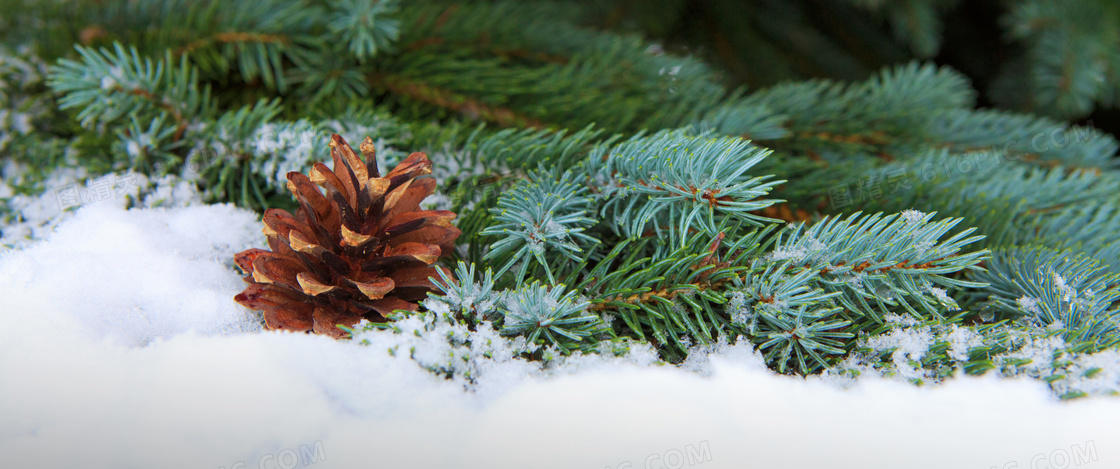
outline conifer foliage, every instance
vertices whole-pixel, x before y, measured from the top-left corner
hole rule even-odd
[[[42,193],[49,167],[77,165],[96,173],[131,171],[188,182],[209,202],[230,202],[262,212],[269,250],[246,251],[236,258],[251,284],[237,300],[262,314],[267,327],[343,335],[393,327],[387,321],[413,314],[448,323],[469,336],[518,341],[523,358],[538,360],[573,353],[615,354],[633,342],[651,344],[665,362],[678,363],[714,344],[747,343],[758,349],[775,372],[834,376],[876,372],[924,383],[959,371],[1026,374],[1053,381],[1076,368],[1086,380],[1100,374],[1068,365],[1120,345],[1120,280],[1117,142],[1110,134],[1044,117],[976,107],[977,93],[963,74],[919,61],[890,65],[859,82],[812,78],[748,91],[724,87],[721,65],[665,52],[667,45],[591,25],[602,8],[575,1],[395,0],[107,0],[64,3],[4,0],[0,8],[0,148],[16,167],[33,167],[16,191]],[[1104,86],[1039,102],[1041,115],[1066,116],[1107,97],[1114,80]],[[1028,371],[1020,357],[1037,340],[1061,344]],[[911,333],[927,339],[920,354],[898,338]],[[1038,83],[1044,83],[1050,53],[1037,52]],[[1090,392],[1065,380],[1057,392],[1070,397]],[[922,52],[938,45],[921,34],[910,40]],[[1044,14],[1024,4],[1015,15]]]

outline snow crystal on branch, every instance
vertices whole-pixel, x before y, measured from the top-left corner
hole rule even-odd
[[[1040,315],[1042,314],[1041,310],[1038,305],[1038,300],[1024,295],[1017,300],[1018,306],[1022,311],[1036,315]]]
[[[926,214],[920,211],[909,209],[901,212],[900,216],[909,223],[917,223],[922,222]]]
[[[265,177],[274,188],[285,188],[287,181],[287,174],[292,171],[303,172],[323,156],[319,150],[326,136],[321,130],[307,121],[299,121],[292,123],[265,123],[253,130],[246,143],[256,156],[253,160],[252,171]]]
[[[201,204],[201,197],[193,184],[175,176],[166,176],[157,179],[133,172],[112,173],[93,177],[82,167],[61,167],[49,172],[36,185],[42,189],[40,193],[27,193],[16,187],[28,183],[30,167],[9,160],[0,171],[0,207],[11,211],[10,218],[0,215],[0,246],[21,247],[45,238],[62,222],[72,217],[78,208],[95,205],[111,205],[119,207],[182,207]]]

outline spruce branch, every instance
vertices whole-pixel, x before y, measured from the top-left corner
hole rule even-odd
[[[759,349],[765,351],[765,359],[772,365],[776,365],[779,372],[785,372],[792,362],[797,365],[797,371],[803,374],[809,374],[821,368],[827,367],[831,364],[824,355],[836,355],[844,353],[844,342],[840,339],[849,339],[853,337],[852,333],[837,330],[849,325],[851,321],[833,318],[842,308],[828,308],[809,310],[807,306],[802,306],[791,313],[774,314],[765,312],[759,314],[766,331],[765,340],[759,345]]]
[[[346,43],[351,54],[363,62],[376,55],[379,51],[389,48],[399,35],[399,21],[391,16],[400,8],[395,0],[330,0],[328,3],[330,10],[327,21],[327,27],[334,36],[333,40]]]
[[[488,267],[480,280],[476,282],[476,267],[474,263],[469,264],[459,261],[453,274],[446,269],[438,269],[439,279],[431,279],[432,283],[441,294],[429,293],[429,297],[445,304],[454,309],[456,315],[473,323],[495,319],[504,293],[494,292],[494,285],[493,273]],[[430,309],[439,308],[428,303]]]
[[[983,151],[997,153],[1005,159],[1035,164],[1057,164],[1068,168],[1099,171],[1116,168],[1119,163],[1112,157],[1120,148],[1120,144],[1111,136],[1089,127],[1073,126],[1048,118],[996,110],[953,109],[940,112],[929,126],[929,138],[960,153]]]
[[[1050,216],[1040,218],[1035,221],[1033,230],[1036,238],[1031,240],[1059,249],[1068,249],[1088,255],[1108,266],[1110,272],[1120,275],[1120,241],[1117,240],[1116,233],[1120,233],[1120,207],[1114,202],[1078,204],[1059,211]]]
[[[977,281],[989,283],[990,294],[986,306],[1015,318],[1024,318],[1028,324],[1062,330],[1066,340],[1071,342],[1112,343],[1118,341],[1117,332],[1120,327],[1120,309],[1115,304],[1120,298],[1120,276],[1106,273],[1102,264],[1088,256],[1038,247],[1019,247],[994,251],[991,259],[986,262],[987,271],[974,273],[971,277]]]
[[[491,245],[491,249],[485,258],[501,265],[496,276],[500,277],[514,265],[521,265],[514,277],[514,281],[519,284],[525,279],[533,262],[543,268],[550,283],[557,283],[554,267],[561,256],[575,262],[581,261],[584,248],[595,244],[599,241],[584,232],[598,221],[586,216],[590,208],[590,199],[586,196],[587,188],[575,181],[575,176],[569,171],[558,177],[542,170],[530,174],[499,199],[496,208],[491,209],[495,223],[479,234],[501,237]]]
[[[501,332],[510,335],[524,335],[529,343],[542,343],[555,345],[563,351],[567,352],[591,340],[594,336],[605,332],[602,321],[596,316],[587,313],[588,301],[581,299],[576,291],[567,291],[563,285],[546,286],[535,280],[533,283],[512,291],[505,298]]]
[[[929,317],[942,318],[945,312],[959,309],[956,301],[949,297],[945,289],[979,288],[985,284],[952,277],[957,272],[979,269],[978,264],[989,255],[987,250],[960,252],[965,246],[980,240],[984,236],[969,236],[975,229],[966,229],[942,240],[962,219],[947,219],[931,222],[936,213],[927,214],[910,210],[899,214],[854,214],[846,218],[828,217],[808,228],[803,224],[794,225],[778,234],[774,251],[767,256],[773,261],[787,261],[792,268],[820,271],[821,285],[826,292],[840,292],[837,301],[854,314],[882,324],[882,315],[899,308],[919,318]]]
[[[759,254],[767,244],[765,240],[774,229],[771,225],[730,238],[720,235],[713,237],[700,232],[692,235],[684,246],[642,258],[642,244],[650,241],[619,243],[590,274],[585,286],[595,293],[592,302],[592,310],[619,316],[623,321],[622,331],[664,346],[662,352],[670,356],[678,356],[687,349],[686,343],[696,340],[702,344],[710,344],[720,336],[731,337],[737,335],[723,306],[727,301],[722,292],[743,268],[746,259]]]
[[[828,300],[840,295],[839,291],[825,292],[819,285],[818,272],[810,269],[798,269],[790,276],[790,261],[771,262],[762,258],[754,258],[745,273],[735,276],[724,294],[729,297],[728,313],[733,323],[742,327],[752,336],[760,335],[760,314],[765,313],[775,316],[792,312],[804,307],[816,307],[822,304],[829,304]]]
[[[237,79],[248,84],[260,80],[269,89],[281,92],[287,91],[289,65],[294,61],[322,53],[325,41],[315,36],[314,27],[324,21],[325,11],[307,0],[246,0],[232,4],[220,1],[172,0],[168,2],[136,2],[162,4],[136,15],[151,18],[133,34],[135,41],[158,50],[162,47],[171,50],[177,56],[187,56],[206,78],[225,78],[235,71]],[[163,23],[161,28],[146,27],[153,23]]]
[[[641,236],[651,229],[654,234],[668,234],[672,246],[680,246],[691,230],[699,230],[712,236],[718,233],[717,227],[724,218],[755,225],[778,221],[752,213],[782,200],[761,199],[775,186],[786,181],[772,181],[770,176],[752,176],[746,172],[766,157],[768,151],[751,145],[737,138],[715,138],[707,136],[691,136],[682,131],[662,131],[649,136],[639,135],[612,147],[600,146],[591,152],[588,159],[597,197],[604,201],[601,211],[603,219],[608,220],[615,232],[624,237]]]
[[[64,59],[52,68],[48,83],[57,92],[64,95],[58,102],[62,109],[79,108],[78,118],[82,126],[88,128],[111,123],[125,115],[163,115],[176,126],[175,140],[181,139],[189,125],[202,116],[210,114],[215,105],[210,96],[209,87],[199,87],[197,70],[190,66],[184,57],[176,67],[169,53],[158,63],[140,56],[135,48],[126,49],[118,42],[111,50],[76,47],[82,61]]]

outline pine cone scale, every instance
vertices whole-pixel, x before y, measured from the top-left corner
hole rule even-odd
[[[368,303],[374,311],[383,316],[385,316],[396,310],[404,310],[415,311],[419,308],[416,303],[409,302],[395,297],[372,301]]]
[[[334,168],[333,173],[339,185],[338,191],[346,196],[347,202],[352,205],[356,205],[357,200],[356,195],[358,184],[357,179],[346,165],[343,158],[340,157],[336,151],[332,149],[331,154],[334,161]]]
[[[357,194],[353,189],[363,186],[369,178],[367,163],[362,161],[340,135],[332,135],[330,145],[332,158],[335,162],[336,171],[344,169],[352,181],[351,192]],[[373,158],[372,153],[368,158]]]
[[[451,226],[451,221],[456,217],[455,213],[444,210],[425,210],[423,211],[417,211],[400,214],[390,219],[388,225],[392,226],[418,219],[425,219],[435,225],[448,227]]]
[[[380,178],[380,174],[375,160],[376,147],[372,140],[373,139],[367,138],[363,140],[359,146],[359,150],[362,154],[366,162],[367,176],[371,179],[376,178]]]
[[[270,329],[288,328],[299,329],[310,329],[314,325],[310,319],[314,310],[314,306],[303,302],[297,297],[273,286],[258,284],[252,284],[241,293],[235,296],[235,300],[247,308],[262,311],[266,327]]]
[[[318,307],[313,310],[311,331],[321,334],[327,335],[336,338],[340,338],[346,335],[345,331],[337,328],[335,324],[353,324],[357,322],[356,317],[360,319],[360,315],[346,312],[341,312],[335,308],[327,307]]]
[[[371,282],[360,282],[349,279],[346,279],[370,300],[379,300],[384,298],[386,294],[392,291],[396,285],[392,278],[380,277]]]
[[[387,197],[386,205],[384,210],[388,213],[388,220],[399,214],[418,210],[421,201],[433,193],[436,187],[436,182],[432,179],[426,179],[418,181],[410,182],[390,204]]]
[[[327,194],[330,199],[336,199],[339,197],[345,199],[345,203],[340,206],[337,205],[339,201],[335,200],[336,206],[342,207],[347,206],[354,205],[355,200],[355,196],[350,188],[344,185],[337,175],[328,169],[321,163],[316,163],[309,174],[308,180],[313,184],[326,190]]]
[[[440,246],[442,255],[448,255],[453,249],[453,242],[462,233],[456,227],[427,226],[425,228],[401,235],[394,239],[394,242],[404,243],[411,242],[416,242]]]
[[[440,277],[435,267],[417,267],[415,268],[406,268],[397,270],[390,274],[390,276],[398,288],[419,287],[430,287],[429,277]]]
[[[252,276],[257,282],[281,286],[297,291],[302,291],[297,279],[298,274],[306,270],[304,264],[294,259],[269,253],[258,256],[253,262],[253,269]]]
[[[305,295],[316,296],[336,290],[339,287],[327,283],[311,272],[301,272],[295,277],[302,290]]]
[[[406,242],[396,246],[392,246],[387,250],[386,257],[406,256],[417,260],[421,262],[425,265],[429,265],[435,262],[440,256],[440,249],[438,245],[415,242]]]
[[[424,265],[423,261],[411,255],[402,255],[400,256],[388,256],[370,260],[363,263],[361,267],[363,271],[370,272],[382,272],[405,268],[418,267]]]
[[[410,180],[421,175],[430,174],[432,170],[432,163],[427,158],[425,153],[415,152],[411,154],[386,176],[393,181],[406,180]]]
[[[374,178],[369,180],[367,187],[365,191],[371,200],[378,200],[388,191],[390,184],[390,180],[383,178]]]
[[[271,253],[270,251],[262,249],[253,248],[236,254],[235,257],[235,262],[245,273],[250,274],[253,272],[252,263],[255,258],[261,255]]]
[[[319,192],[317,186],[312,183],[309,177],[299,172],[290,172],[287,174],[288,182],[287,187],[293,193],[303,209],[308,211],[307,215],[314,215],[320,222],[327,222],[326,227],[332,227],[333,214],[338,208],[332,202],[332,201]]]

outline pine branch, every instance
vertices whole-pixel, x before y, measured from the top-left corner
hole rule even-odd
[[[697,229],[714,236],[717,232],[718,219],[732,219],[753,225],[777,221],[751,213],[781,200],[759,199],[783,181],[769,181],[770,176],[750,176],[747,171],[765,158],[768,152],[735,138],[713,138],[706,136],[692,136],[680,131],[664,131],[648,136],[637,136],[612,147],[599,146],[589,156],[589,163],[597,198],[605,201],[602,207],[602,216],[621,237],[641,236],[648,230],[669,235],[670,245],[680,246],[689,230]]]
[[[501,237],[492,244],[484,259],[495,261],[500,266],[497,274],[498,278],[517,263],[521,266],[513,277],[516,284],[521,284],[526,277],[533,262],[543,268],[550,283],[557,283],[553,270],[559,270],[557,264],[565,258],[578,263],[584,248],[598,243],[599,240],[583,233],[598,221],[585,215],[589,212],[591,200],[586,196],[587,188],[577,183],[573,174],[568,172],[558,177],[546,172],[532,173],[499,199],[496,208],[491,209],[495,223],[480,233],[484,236]]]
[[[863,216],[858,213],[845,218],[827,218],[807,229],[802,223],[778,234],[774,250],[768,257],[773,261],[788,261],[791,268],[812,270],[820,273],[822,290],[841,293],[836,300],[854,314],[882,324],[882,316],[899,308],[918,318],[928,317],[943,318],[945,312],[958,309],[957,303],[948,295],[945,289],[979,288],[985,284],[953,278],[951,274],[975,269],[988,254],[987,250],[960,253],[963,247],[980,240],[983,236],[969,236],[975,229],[963,230],[944,240],[940,240],[962,219],[947,219],[930,223],[935,213],[926,214],[910,210],[900,214]]]
[[[76,48],[83,60],[79,62],[65,59],[52,69],[48,84],[57,91],[66,95],[59,101],[61,109],[80,108],[78,118],[83,127],[109,124],[126,115],[149,113],[161,115],[174,122],[177,128],[175,139],[180,139],[191,123],[210,113],[215,105],[211,99],[208,88],[198,86],[197,71],[183,59],[176,67],[169,54],[161,61],[153,63],[150,59],[142,58],[134,48],[128,51],[117,43],[112,51],[105,49],[97,50],[81,47]]]
[[[1120,327],[1120,308],[1114,305],[1120,298],[1120,276],[1103,273],[1104,267],[1100,262],[1083,255],[1035,247],[996,250],[986,265],[988,271],[975,273],[972,277],[979,281],[989,283],[991,293],[986,306],[999,312],[1023,319],[1029,324],[1063,331],[1064,337],[1071,342],[1089,342],[1095,345],[1107,345],[1120,341],[1117,332]]]

